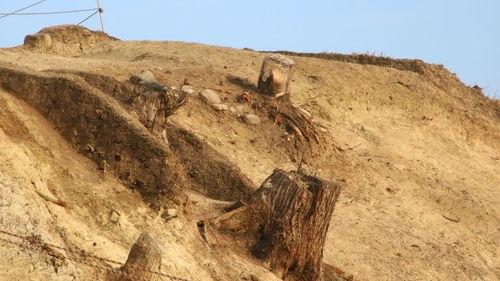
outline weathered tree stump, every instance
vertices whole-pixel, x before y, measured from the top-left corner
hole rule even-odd
[[[278,97],[283,95],[289,93],[289,88],[295,62],[291,59],[279,54],[270,54],[265,57],[263,62],[259,77],[258,84],[258,91],[262,94],[269,96]]]
[[[240,232],[244,230],[257,237],[251,251],[253,255],[269,264],[271,270],[284,280],[289,281],[313,281],[322,280],[322,267],[323,247],[336,201],[340,193],[341,188],[339,184],[327,181],[311,176],[292,171],[288,173],[279,169],[275,169],[254,194],[249,203],[220,217],[214,221],[215,226]]]
[[[125,273],[119,281],[125,281],[144,280],[157,281],[161,280],[161,276],[150,272],[160,272],[161,266],[161,253],[159,247],[150,235],[146,233],[142,233],[130,250],[127,260],[122,270]]]
[[[305,140],[310,143],[313,139],[317,143],[319,143],[319,136],[309,114],[305,111],[293,106],[291,101],[290,84],[293,72],[293,68],[296,63],[291,59],[279,54],[270,54],[264,58],[258,82],[258,91],[265,97],[270,97],[263,100],[264,101],[256,106],[266,111],[274,120],[275,124],[283,125],[289,133],[296,136],[300,140]]]

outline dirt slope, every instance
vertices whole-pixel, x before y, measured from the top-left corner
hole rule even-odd
[[[302,152],[284,138],[284,131],[257,109],[238,101],[238,96],[255,85],[264,53],[177,42],[126,42],[71,26],[43,30],[41,34],[50,34],[51,44],[28,41],[26,46],[0,50],[0,229],[25,235],[40,235],[45,241],[125,262],[129,248],[141,231],[148,231],[162,247],[164,272],[192,280],[243,280],[252,274],[263,280],[279,280],[245,250],[246,242],[213,232],[205,242],[198,232],[196,222],[217,216],[233,200],[241,199],[264,180],[274,168],[295,169]],[[297,63],[292,89],[293,104],[310,112],[314,120],[327,130],[320,135],[324,143],[306,156],[305,170],[326,179],[345,181],[345,187],[336,206],[324,252],[324,262],[353,275],[356,280],[500,280],[499,254],[500,146],[500,104],[483,96],[480,89],[467,87],[443,67],[412,61],[397,61],[351,57],[342,61],[323,56],[288,53]],[[186,78],[197,92],[207,88],[225,89],[220,94],[224,102],[260,116],[261,125],[249,125],[228,112],[216,112],[194,95],[168,121],[165,138],[150,135],[141,122],[139,110],[127,101],[126,95],[136,90],[126,82],[130,75],[150,69],[164,85],[179,86]],[[103,273],[70,261],[56,269],[49,256],[22,250],[0,240],[0,280],[97,280]],[[164,191],[166,205],[153,199],[159,190],[170,190],[177,180],[187,198],[174,198]],[[36,191],[62,199],[68,207],[58,206],[43,199]],[[178,218],[164,220],[166,208],[179,210]],[[139,182],[154,187],[146,193]],[[110,215],[114,212],[120,214],[118,222]],[[148,160],[140,160],[140,153],[146,153]],[[102,168],[103,163],[110,166],[110,172]],[[89,143],[96,152],[88,153]]]

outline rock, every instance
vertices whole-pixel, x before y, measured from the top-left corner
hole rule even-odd
[[[162,214],[162,218],[166,220],[168,220],[174,218],[178,216],[178,212],[177,209],[173,208],[169,208]]]
[[[208,104],[212,105],[213,104],[220,104],[222,103],[221,99],[218,94],[214,91],[209,89],[204,89],[199,95],[202,100]]]
[[[132,75],[129,80],[134,83],[140,84],[149,83],[156,83],[158,82],[157,79],[154,74],[150,71],[144,71],[141,73]]]
[[[247,114],[244,116],[245,122],[252,125],[256,125],[260,124],[260,119],[257,115],[253,114]]]
[[[211,105],[214,110],[219,111],[227,111],[228,109],[228,105],[224,104],[213,104]]]
[[[238,113],[245,113],[243,112],[248,111],[245,107],[241,105],[237,105],[235,108]]]
[[[195,92],[193,88],[191,86],[185,85],[183,87],[182,85],[181,91],[184,93],[189,94],[193,94]]]
[[[235,115],[239,117],[244,115],[244,114],[249,112],[250,110],[251,109],[244,107],[246,106],[238,105],[237,106],[229,108],[230,112]]]
[[[121,214],[116,211],[117,210],[112,209],[109,214],[109,221],[114,224],[118,224],[120,220]]]

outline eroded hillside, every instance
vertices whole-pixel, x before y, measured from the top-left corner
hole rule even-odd
[[[43,30],[20,47],[0,50],[0,229],[26,236],[38,235],[46,242],[124,262],[131,246],[140,232],[148,232],[156,239],[162,251],[163,272],[191,280],[280,280],[248,252],[248,238],[235,233],[220,233],[213,229],[203,238],[196,223],[216,217],[235,201],[245,199],[275,168],[295,170],[304,151],[302,144],[259,109],[239,97],[246,91],[256,99],[255,87],[265,53],[177,42],[122,41],[77,27],[65,26]],[[484,96],[480,89],[467,87],[443,67],[416,61],[399,61],[385,58],[335,57],[288,53],[297,63],[292,84],[292,103],[308,112],[321,129],[321,143],[306,151],[303,167],[307,172],[328,180],[343,182],[344,186],[335,210],[324,250],[324,262],[353,276],[355,280],[499,280],[500,271],[498,264],[500,176],[500,103]],[[50,256],[21,249],[0,240],[0,279],[4,280],[97,280],[103,278],[103,273],[70,260],[56,266]],[[165,131],[149,127],[147,107],[136,98],[146,91],[129,81],[129,76],[150,70],[161,84],[179,87],[186,80],[194,90],[184,105],[166,120]],[[237,110],[216,111],[196,95],[204,89],[216,89],[224,104]],[[257,114],[261,124],[246,124],[241,113]],[[64,202],[63,206],[48,201],[39,194],[48,195]]]

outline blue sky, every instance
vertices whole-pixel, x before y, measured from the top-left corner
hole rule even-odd
[[[289,0],[254,0],[250,1],[226,0],[151,0],[147,1],[115,0],[101,0],[105,30],[109,34],[124,40],[166,40],[194,42],[238,48],[246,47],[258,50],[288,50],[305,52],[374,53],[397,58],[418,58],[431,63],[443,64],[451,71],[455,73],[468,85],[480,85],[488,95],[500,98],[500,0],[354,0],[311,0],[307,1]],[[65,24],[76,24],[92,13],[90,12],[76,14],[41,16],[11,16],[0,19],[0,48],[22,44],[24,35],[36,32],[46,26]],[[92,8],[96,7],[97,0],[64,1],[60,0],[48,0],[22,12],[40,12]],[[11,12],[40,0],[19,0],[13,1],[1,0],[0,13]],[[101,29],[97,14],[83,24],[90,29]]]

